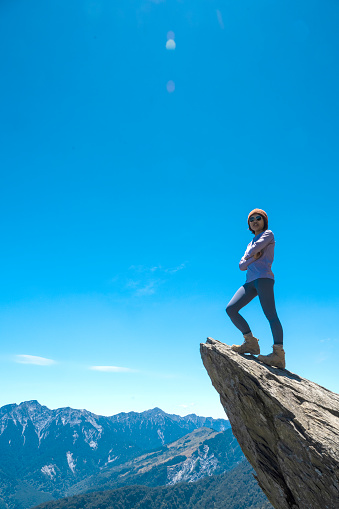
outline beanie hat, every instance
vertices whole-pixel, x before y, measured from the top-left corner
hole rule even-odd
[[[268,217],[265,211],[261,209],[257,208],[251,211],[248,216],[248,225],[250,230],[254,233],[250,226],[250,222],[249,221],[250,217],[256,214],[260,214],[263,217],[264,221],[264,228],[267,229],[268,227]]]

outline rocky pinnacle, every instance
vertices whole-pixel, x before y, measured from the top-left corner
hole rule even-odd
[[[288,371],[266,366],[250,355],[240,355],[232,351],[230,347],[209,337],[207,343],[201,345],[201,354],[203,362],[230,421],[233,432],[248,460],[256,472],[257,481],[275,509],[339,509],[339,395]]]

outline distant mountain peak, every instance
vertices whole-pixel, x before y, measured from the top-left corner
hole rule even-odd
[[[29,401],[24,401],[19,404],[18,406],[29,406],[27,405],[34,406],[39,406],[37,407],[43,406],[36,400],[27,400]]]
[[[48,407],[44,407],[36,400],[30,400],[28,401],[24,401],[22,402],[18,405],[17,406],[18,409],[24,409],[30,411],[38,411],[42,409],[42,408],[46,408]]]
[[[151,415],[164,415],[167,413],[158,407],[155,407],[155,408],[147,410],[143,412],[142,413],[142,414]]]

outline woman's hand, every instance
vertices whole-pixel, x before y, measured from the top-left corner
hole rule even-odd
[[[255,260],[258,260],[262,255],[262,251],[257,252],[254,256],[253,256]]]

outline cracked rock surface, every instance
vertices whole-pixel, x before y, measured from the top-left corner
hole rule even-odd
[[[250,355],[240,355],[232,351],[230,347],[209,337],[207,343],[201,345],[201,354],[204,365],[211,379],[213,385],[220,395],[220,399],[232,426],[232,430],[248,460],[256,472],[258,483],[272,504],[277,509],[339,509],[339,395],[286,370],[268,367]]]

